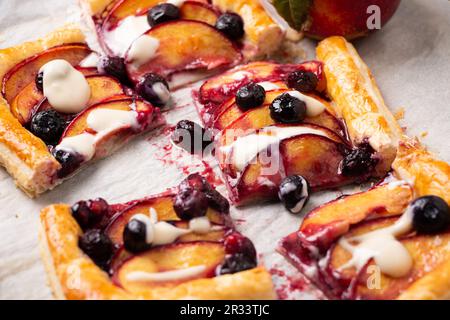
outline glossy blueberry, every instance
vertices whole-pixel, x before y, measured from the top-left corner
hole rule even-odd
[[[189,220],[194,218],[199,217],[205,216],[208,208],[208,200],[204,192],[193,188],[187,188],[183,189],[180,189],[174,199],[174,209],[178,217],[183,220]]]
[[[236,94],[236,103],[240,109],[244,110],[244,111],[261,106],[264,103],[266,95],[265,89],[260,85],[254,83],[250,83],[245,85],[238,90]]]
[[[36,75],[35,80],[35,84],[37,89],[41,92],[43,92],[43,72],[40,72]]]
[[[344,176],[356,176],[365,174],[371,172],[378,161],[373,157],[374,151],[370,145],[366,143],[360,145],[357,149],[354,149],[348,152],[344,158],[341,165],[341,171]]]
[[[61,169],[58,172],[58,178],[62,178],[66,177],[78,169],[84,160],[84,157],[78,154],[64,150],[60,149],[53,149],[52,154],[55,158],[61,165]]]
[[[147,18],[149,25],[152,27],[158,24],[179,19],[180,17],[180,11],[178,7],[172,4],[168,3],[164,3],[155,6],[148,11]]]
[[[299,175],[293,175],[285,178],[281,183],[279,187],[278,196],[280,200],[289,211],[293,213],[299,213],[306,204],[309,199],[309,194],[310,190],[308,181],[303,177]]]
[[[256,250],[251,240],[245,237],[240,234],[235,232],[227,236],[224,242],[225,249],[226,255],[224,263],[219,267],[219,274],[231,274],[251,269],[257,267],[257,257]]]
[[[164,78],[157,74],[154,73],[150,73],[145,75],[141,81],[137,85],[136,90],[139,95],[144,99],[149,102],[153,105],[157,107],[162,107],[166,105],[170,99],[170,95],[169,86],[167,82]]]
[[[201,154],[212,142],[212,137],[210,133],[198,124],[192,121],[188,120],[182,120],[177,123],[172,136],[172,141],[178,146],[184,149],[192,154]]]
[[[117,78],[121,82],[127,84],[129,81],[126,69],[125,62],[124,58],[116,56],[109,56],[103,55],[99,60],[97,68],[99,73],[108,75]]]
[[[445,200],[437,196],[429,195],[431,196],[425,196],[415,199],[410,205],[410,210],[412,210],[413,218],[413,227],[418,233],[427,234],[434,234],[442,232],[448,229],[450,225],[450,208]]]
[[[30,130],[33,134],[41,139],[48,145],[55,145],[60,139],[64,131],[66,126],[66,122],[64,118],[57,112],[53,110],[46,110],[36,113],[32,118],[30,126]]]
[[[123,237],[124,245],[125,249],[133,253],[137,253],[145,251],[151,248],[151,244],[146,243],[147,228],[145,223],[136,219],[131,219],[127,224],[125,228],[123,233]]]
[[[304,120],[306,116],[306,106],[305,102],[293,96],[288,93],[283,93],[275,99],[270,106],[270,114],[273,120],[280,123],[296,123],[300,122]]]
[[[233,40],[237,40],[241,39],[244,35],[244,22],[242,18],[238,14],[232,13],[223,13],[218,19],[215,26],[217,30],[218,30],[228,37],[229,39]]]
[[[98,198],[94,200],[80,201],[74,204],[71,208],[72,214],[75,219],[83,230],[90,228],[101,228],[105,227],[109,216],[109,205],[103,198]]]
[[[306,71],[300,70],[302,71],[295,71],[289,74],[287,80],[288,87],[295,89],[301,92],[308,93],[313,91],[317,88],[318,80],[317,75],[312,72]]]
[[[221,213],[225,213],[225,214],[229,213],[230,205],[227,199],[221,195],[218,191],[213,188],[206,179],[199,174],[195,173],[190,175],[184,180],[180,184],[180,190],[192,188],[200,191],[204,193],[208,201],[208,205],[213,209]]]
[[[104,268],[110,259],[113,253],[113,246],[112,242],[107,235],[98,229],[93,229],[86,232],[80,237],[79,242],[79,247],[98,265]]]

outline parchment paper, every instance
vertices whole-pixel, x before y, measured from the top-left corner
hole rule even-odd
[[[160,192],[179,183],[185,175],[180,168],[188,164],[190,172],[203,171],[205,167],[200,160],[177,150],[172,150],[180,160],[172,163],[163,147],[170,145],[169,137],[163,131],[138,138],[109,158],[92,165],[63,185],[35,200],[31,200],[15,187],[13,181],[5,171],[0,168],[0,299],[50,299],[51,295],[37,246],[38,236],[39,210],[49,204],[57,202],[73,203],[81,199],[103,197],[111,203],[125,201]],[[371,67],[388,105],[394,113],[405,110],[405,118],[402,122],[410,135],[426,135],[422,140],[446,161],[450,161],[450,148],[448,140],[450,136],[450,3],[446,0],[404,0],[395,16],[383,30],[367,38],[356,41],[356,46],[366,63]],[[280,204],[266,204],[232,210],[232,216],[238,220],[238,228],[253,240],[261,256],[261,261],[270,269],[276,270],[274,278],[278,292],[285,298],[318,298],[315,294],[304,288],[303,282],[297,280],[298,275],[274,249],[279,239],[298,228],[302,217],[290,215]],[[68,21],[80,21],[80,13],[75,0],[0,0],[0,47],[4,48],[29,40],[36,39]],[[181,119],[198,120],[190,95],[190,89],[185,89],[175,94],[179,106],[166,114],[169,123],[174,124]],[[304,212],[339,195],[342,190],[314,195]],[[305,39],[299,45],[305,49],[308,58],[314,58],[314,42]],[[349,188],[344,192],[350,192],[354,188]],[[205,159],[213,164],[213,159]]]

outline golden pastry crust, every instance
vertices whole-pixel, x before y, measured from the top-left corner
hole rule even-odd
[[[33,135],[21,125],[17,119],[13,116],[6,100],[0,96],[0,162],[14,178],[18,186],[26,192],[29,196],[33,197],[53,187],[57,182],[55,178],[56,172],[60,169],[60,165],[49,152],[43,141]],[[0,79],[3,79],[9,70],[22,61],[54,46],[71,43],[79,43],[84,42],[84,37],[80,30],[70,25],[56,31],[37,41],[29,42],[10,48],[0,50]]]
[[[446,162],[438,159],[424,148],[417,139],[412,139],[407,137],[403,137],[399,144],[398,154],[392,166],[397,176],[401,179],[408,181],[413,186],[417,196],[434,195],[441,197],[450,205],[450,165]]]
[[[396,155],[397,147],[402,130],[385,104],[383,98],[369,69],[359,56],[354,47],[342,37],[330,37],[320,42],[317,48],[317,57],[325,64],[324,68],[327,81],[327,92],[334,102],[337,114],[345,120],[351,140],[355,145],[367,141],[378,154],[381,159],[376,168],[376,174],[381,177],[388,171]]]
[[[262,267],[230,275],[221,276],[210,279],[202,279],[185,282],[169,290],[165,289],[150,289],[141,294],[132,294],[114,285],[107,274],[94,264],[78,247],[78,239],[82,232],[80,228],[72,216],[68,205],[61,204],[47,207],[41,211],[41,235],[40,239],[41,251],[55,297],[63,299],[188,299],[276,299],[270,274]]]
[[[245,37],[244,41],[245,45],[243,53],[246,60],[251,60],[264,57],[278,50],[284,38],[284,31],[272,20],[258,0],[213,0],[212,4],[217,7],[223,12],[229,11],[238,13],[244,20]],[[114,0],[80,0],[81,4],[88,12],[92,16],[99,16],[111,5],[116,1]]]

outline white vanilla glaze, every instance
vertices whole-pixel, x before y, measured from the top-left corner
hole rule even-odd
[[[98,108],[91,111],[88,116],[86,121],[89,128],[94,130],[97,132],[108,133],[124,127],[130,127],[135,129],[139,127],[139,124],[137,120],[137,111],[132,111],[118,110],[102,108]]]
[[[409,253],[402,243],[396,239],[398,237],[404,235],[412,230],[412,224],[413,212],[409,207],[406,211],[393,225],[366,233],[361,235],[349,238],[342,237],[339,241],[339,245],[352,254],[352,258],[346,263],[339,268],[341,270],[355,266],[358,271],[367,264],[369,260],[374,259],[375,264],[379,267],[382,273],[392,277],[402,277],[407,275],[412,267],[413,261]]]
[[[157,82],[153,84],[152,88],[153,90],[159,98],[164,105],[168,104],[168,103],[171,99],[171,94],[169,89],[161,82]]]
[[[90,54],[84,59],[79,63],[79,66],[85,68],[97,68],[100,56],[95,52],[93,52]]]
[[[135,40],[140,36],[150,29],[150,25],[148,23],[146,14],[141,16],[130,16],[121,21],[119,25],[115,28],[108,32],[104,34],[106,43],[107,43],[109,48],[113,51],[113,53],[119,56],[124,57],[126,52],[133,42]]]
[[[129,220],[136,220],[141,222],[145,224],[146,228],[146,243],[152,243],[154,239],[155,235],[155,233],[153,225],[153,221],[151,217],[147,215],[139,213],[134,215],[133,215],[131,219]]]
[[[61,142],[56,148],[58,150],[64,150],[72,153],[76,153],[82,155],[85,161],[92,159],[95,153],[95,143],[96,139],[94,135],[89,133],[83,133],[78,135],[64,138]]]
[[[174,5],[178,7],[181,7],[184,3],[187,0],[169,0],[165,3],[169,3]]]
[[[218,230],[212,226],[208,217],[205,216],[196,218],[189,220],[189,229],[179,228],[173,225],[164,221],[158,221],[157,213],[154,208],[150,208],[149,215],[138,213],[134,215],[131,219],[136,219],[144,223],[146,226],[147,233],[146,242],[153,245],[164,245],[173,243],[180,237],[187,234],[192,233],[205,234],[213,230]]]
[[[127,281],[140,282],[156,282],[175,281],[179,281],[192,278],[198,276],[202,275],[206,270],[206,265],[199,265],[197,266],[189,267],[189,268],[173,270],[169,271],[152,273],[148,272],[138,271],[131,272],[126,275]]]
[[[127,62],[131,64],[136,69],[147,62],[154,57],[159,47],[159,40],[153,37],[144,34],[133,41],[129,50],[127,54]]]
[[[221,147],[220,151],[226,155],[226,162],[231,163],[241,172],[247,165],[252,160],[262,151],[275,144],[278,144],[283,140],[296,136],[308,134],[312,134],[326,137],[330,137],[326,132],[319,129],[315,129],[307,126],[287,126],[285,127],[269,126],[258,132],[253,133],[246,136],[240,137],[229,145]]]
[[[239,81],[247,78],[252,76],[252,73],[251,73],[247,71],[238,71],[230,75],[230,77],[231,79]]]
[[[305,179],[302,179],[302,188],[301,197],[300,201],[292,208],[288,210],[293,213],[298,213],[303,209],[304,205],[307,200],[309,195],[308,190],[308,185]],[[296,188],[292,183],[292,189],[290,190],[285,190],[288,192],[294,191]]]
[[[44,95],[55,110],[64,113],[77,113],[81,111],[86,107],[91,95],[91,89],[86,79],[82,73],[74,68],[67,60],[57,59],[47,63],[41,68],[39,72],[43,72],[43,91]]]
[[[189,228],[192,232],[200,234],[205,234],[211,231],[212,227],[211,226],[210,219],[209,221],[208,217],[204,216],[205,217],[200,217],[192,219],[189,222]]]
[[[86,121],[88,128],[96,131],[96,134],[87,133],[83,133],[75,136],[63,138],[60,144],[55,148],[58,149],[65,150],[73,153],[77,153],[83,156],[84,161],[89,161],[94,157],[96,144],[102,138],[112,132],[120,128],[130,127],[131,128],[136,129],[140,126],[137,120],[137,112],[133,111],[114,110],[114,109],[99,108],[91,111],[88,116]]]
[[[324,104],[318,100],[309,96],[305,95],[298,91],[289,91],[288,94],[305,102],[306,106],[306,113],[307,117],[314,117],[319,115],[326,110],[326,108]]]
[[[278,84],[268,81],[264,81],[262,82],[256,83],[261,86],[266,90],[264,91],[267,91],[276,90],[281,88]]]

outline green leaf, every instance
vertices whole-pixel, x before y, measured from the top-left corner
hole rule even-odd
[[[297,30],[301,30],[303,25],[307,19],[310,7],[312,3],[312,0],[273,0],[273,4],[276,9],[281,16],[286,20],[291,27]]]

